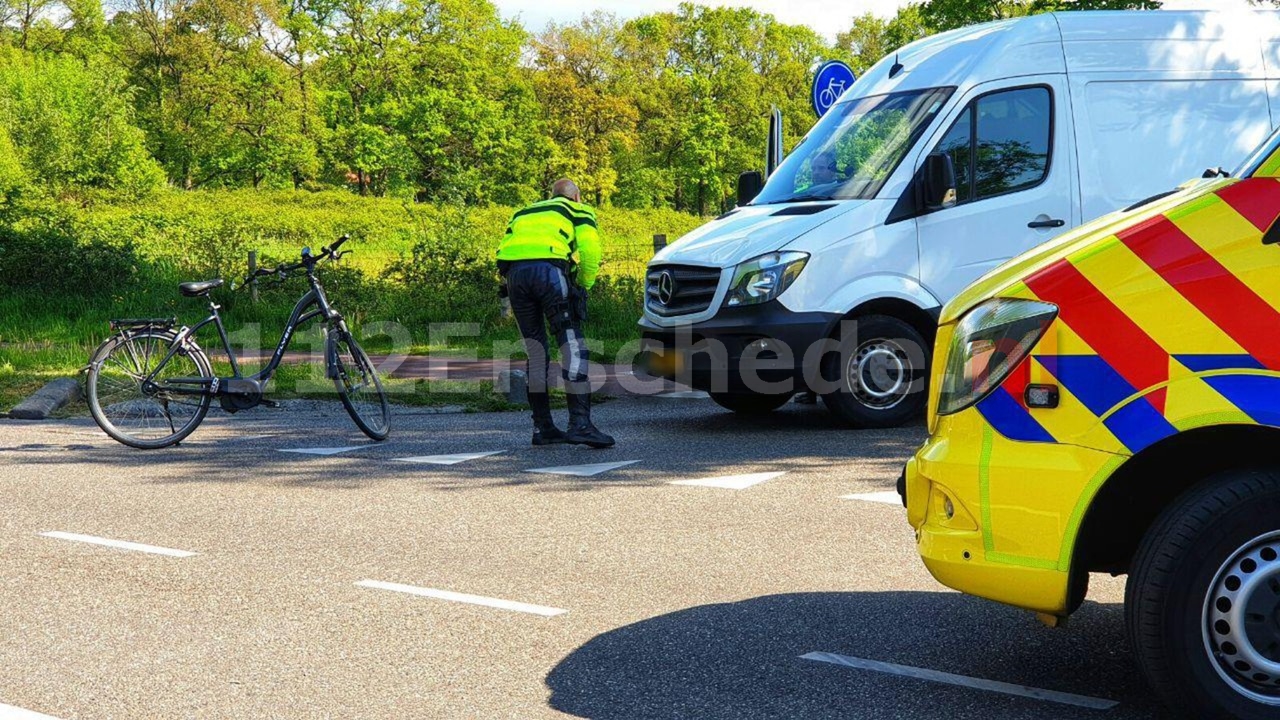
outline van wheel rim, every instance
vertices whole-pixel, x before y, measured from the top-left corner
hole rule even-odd
[[[846,381],[849,391],[865,406],[878,410],[888,410],[898,405],[906,398],[913,374],[911,364],[906,352],[896,341],[881,338],[868,341],[860,345],[849,362],[846,373]]]
[[[1273,532],[1249,542],[1236,551],[1218,571],[1205,599],[1203,632],[1205,648],[1215,669],[1223,680],[1238,693],[1264,705],[1280,707],[1280,532]]]

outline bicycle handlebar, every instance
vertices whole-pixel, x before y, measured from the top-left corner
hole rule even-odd
[[[322,248],[319,255],[312,255],[309,247],[304,247],[302,253],[302,260],[296,263],[281,265],[271,268],[258,268],[246,277],[244,285],[248,285],[256,279],[261,277],[276,276],[282,281],[288,274],[303,268],[313,268],[321,259],[337,260],[351,251],[339,252],[338,248],[349,239],[349,235],[343,235],[329,246]]]

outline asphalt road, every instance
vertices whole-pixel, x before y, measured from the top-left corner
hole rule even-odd
[[[1096,577],[1089,601],[1066,629],[1044,629],[1030,614],[948,591],[933,581],[917,559],[902,507],[841,496],[891,490],[903,460],[924,437],[921,427],[885,432],[834,430],[822,407],[791,405],[765,419],[743,419],[698,399],[626,398],[599,407],[597,423],[620,439],[617,449],[529,448],[524,415],[398,415],[390,442],[368,444],[337,405],[309,404],[230,417],[217,410],[183,447],[148,454],[116,445],[85,420],[0,425],[0,720],[11,706],[62,718],[645,718],[1149,718],[1161,715],[1136,671],[1124,637],[1121,580]],[[1100,710],[801,659],[818,651],[1119,702],[1112,710]],[[389,590],[383,582],[531,604],[513,609]],[[48,532],[72,533],[196,553],[178,557],[41,535]],[[756,473],[785,473],[741,490],[668,483]],[[592,478],[532,473],[531,468],[638,461]],[[499,451],[448,467],[402,462],[396,458]],[[355,446],[333,456],[301,455],[280,450]]]

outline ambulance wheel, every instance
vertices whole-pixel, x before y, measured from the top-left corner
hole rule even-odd
[[[714,402],[724,408],[740,414],[763,414],[771,412],[779,408],[791,399],[791,395],[774,395],[749,392],[722,393],[716,392],[709,393]]]
[[[1259,720],[1280,718],[1280,471],[1238,471],[1222,474],[1205,486],[1188,493],[1163,513],[1143,540],[1136,555],[1126,591],[1126,618],[1138,665],[1158,695],[1174,711],[1195,719],[1224,718]]]
[[[830,411],[843,421],[857,427],[870,428],[896,427],[920,415],[924,410],[927,400],[926,390],[929,348],[920,333],[908,323],[890,316],[869,315],[856,318],[853,335],[839,338],[839,352],[827,354],[823,376],[835,385],[834,391],[824,394],[823,399]]]

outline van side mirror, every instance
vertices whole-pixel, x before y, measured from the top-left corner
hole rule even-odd
[[[950,155],[945,153],[935,153],[927,156],[922,169],[923,204],[925,209],[936,210],[954,206],[957,202],[957,181],[953,161]]]
[[[764,175],[759,171],[749,171],[740,174],[737,184],[737,205],[741,207],[750,203],[760,192],[764,185]]]

